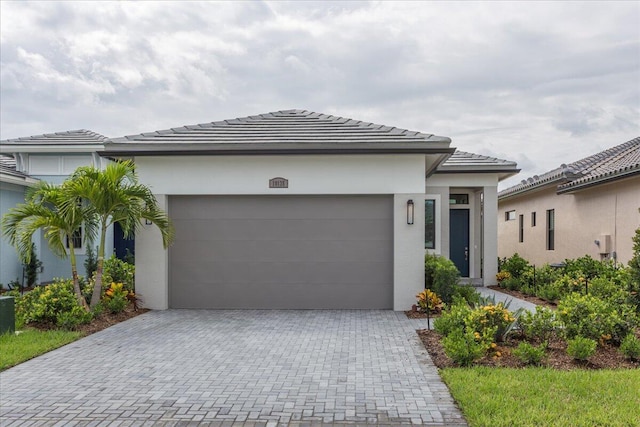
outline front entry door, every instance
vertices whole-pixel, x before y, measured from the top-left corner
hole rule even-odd
[[[456,266],[460,272],[461,277],[469,277],[469,209],[450,209],[450,259]]]

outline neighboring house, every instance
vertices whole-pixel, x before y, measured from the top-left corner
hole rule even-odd
[[[16,170],[16,166],[15,161],[12,157],[0,155],[0,217],[11,208],[24,201],[25,193],[27,187],[34,185],[38,180]],[[21,283],[23,279],[23,269],[22,264],[16,252],[12,246],[7,243],[5,239],[0,239],[0,283],[4,285],[6,290],[8,283],[16,280]],[[36,247],[40,246],[40,242],[36,239]]]
[[[242,118],[177,128],[100,141],[93,148],[92,164],[101,164],[98,155],[109,159],[134,159],[140,181],[150,187],[175,224],[176,240],[167,252],[163,249],[159,232],[148,223],[136,233],[136,291],[143,296],[145,306],[154,309],[178,308],[409,309],[424,286],[424,252],[440,254],[451,258],[468,281],[478,285],[495,283],[497,248],[497,182],[518,172],[516,163],[454,150],[448,138],[301,110],[288,110]],[[32,150],[30,158],[45,155]]]
[[[499,257],[508,257],[516,253],[535,264],[554,263],[587,255],[597,259],[613,259],[626,265],[632,257],[632,236],[640,224],[640,136],[622,144],[580,160],[523,181],[519,184],[501,191],[498,196],[499,246]]]
[[[30,177],[29,180],[40,180],[57,184],[61,183],[80,166],[93,165],[99,167],[107,161],[98,154],[103,148],[106,137],[88,130],[76,130],[0,141],[0,153],[4,157],[11,156],[15,173]],[[57,277],[71,277],[69,260],[60,258],[51,252],[40,232],[34,235],[34,241],[37,249],[36,254],[43,263],[43,270],[39,277],[39,282],[48,282]],[[12,194],[12,198],[6,200],[3,192],[2,213],[19,202],[24,202],[24,191],[20,194]],[[86,245],[82,235],[82,246],[76,250],[78,257],[79,274],[83,276]],[[2,239],[2,245],[3,279],[5,260],[15,256],[15,249],[7,245],[6,240]],[[106,248],[109,257],[113,243],[113,233],[109,233]],[[10,270],[16,270],[13,266]]]

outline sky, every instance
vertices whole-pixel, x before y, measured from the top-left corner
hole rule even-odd
[[[640,136],[640,2],[240,2],[1,2],[0,7],[0,139],[87,128],[111,138],[288,109],[302,109],[448,137],[459,150],[516,161],[522,173],[501,183],[502,188]]]

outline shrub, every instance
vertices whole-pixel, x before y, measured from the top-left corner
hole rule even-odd
[[[600,261],[595,260],[588,255],[572,260],[570,259],[565,260],[565,264],[564,273],[573,277],[578,277],[582,276],[589,279],[602,275],[607,268],[607,264]]]
[[[567,354],[577,360],[586,360],[590,357],[594,355],[596,350],[597,344],[596,340],[580,336],[579,336],[567,341]]]
[[[632,239],[633,243],[633,255],[628,265],[630,270],[632,282],[640,286],[640,228],[635,230],[635,234]]]
[[[25,294],[16,301],[16,314],[21,317],[24,323],[38,322],[43,323],[57,324],[57,318],[60,313],[67,312],[71,312],[77,304],[71,280],[66,280],[56,279],[55,283],[45,286],[37,287],[33,290]]]
[[[620,348],[621,353],[628,359],[636,360],[640,360],[640,341],[633,333],[629,333],[622,341]]]
[[[480,295],[473,286],[467,285],[458,285],[454,287],[453,296],[452,298],[454,303],[457,301],[463,301],[470,305],[478,304],[480,301]]]
[[[502,282],[506,279],[508,279],[512,277],[510,273],[507,271],[499,271],[496,275],[496,279],[499,285],[502,286]]]
[[[571,338],[578,336],[604,341],[611,339],[615,342],[620,342],[638,323],[634,308],[626,304],[614,304],[591,295],[584,295],[573,293],[564,298],[559,304],[557,313],[558,319],[563,323],[565,336]]]
[[[559,300],[562,295],[560,290],[557,285],[557,280],[556,282],[545,284],[537,288],[535,295],[542,299],[550,302],[554,302]]]
[[[438,310],[442,308],[442,303],[441,299],[437,295],[437,294],[426,288],[425,290],[416,295],[418,305],[422,311],[427,311],[432,312]]]
[[[110,287],[105,291],[104,300],[104,304],[107,310],[108,310],[112,313],[119,313],[123,311],[127,306],[129,301],[128,296],[130,292],[126,289],[122,283],[111,283]]]
[[[530,340],[540,342],[547,342],[558,329],[558,322],[556,321],[555,314],[552,310],[540,306],[536,306],[535,314],[526,310],[519,318],[519,325],[525,337]]]
[[[503,260],[500,265],[500,271],[505,271],[509,273],[513,278],[519,279],[525,271],[527,269],[530,267],[528,261],[521,257],[516,253],[509,258]]]
[[[499,341],[504,340],[506,334],[514,324],[516,317],[506,308],[504,304],[500,303],[487,305],[474,309],[465,319],[465,324],[466,328],[484,335],[487,330],[493,330],[494,334],[491,340]]]
[[[80,325],[90,323],[93,318],[93,313],[87,311],[78,305],[76,305],[69,311],[59,313],[56,317],[56,322],[57,326],[67,330],[74,330]]]
[[[546,264],[539,268],[530,268],[524,271],[521,277],[522,282],[524,282],[523,287],[526,286],[534,290],[546,285],[553,283],[561,277],[562,273],[559,269],[553,268],[548,264]],[[534,292],[529,292],[529,294],[534,294]]]
[[[434,255],[425,255],[425,288],[430,289],[440,297],[444,303],[449,304],[452,302],[454,289],[459,280],[460,274],[454,263],[445,257]]]
[[[513,354],[522,362],[528,365],[540,365],[546,353],[544,343],[537,347],[529,343],[525,342],[521,342],[516,349],[513,350]]]
[[[491,344],[492,337],[495,331],[488,329],[484,335],[470,330],[466,331],[459,329],[455,329],[452,333],[445,337],[442,342],[445,352],[458,366],[468,366],[485,355]]]
[[[112,283],[122,283],[125,289],[132,291],[135,291],[135,266],[119,259],[114,256],[104,261],[103,283],[109,284]]]
[[[522,283],[520,279],[513,277],[508,277],[501,282],[500,286],[503,288],[510,290],[521,290],[522,286]]]
[[[462,302],[453,305],[438,318],[434,322],[434,328],[436,332],[445,337],[452,333],[453,331],[458,330],[462,331],[465,327],[465,320],[472,310],[466,303]]]

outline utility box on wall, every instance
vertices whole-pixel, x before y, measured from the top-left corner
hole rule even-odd
[[[611,252],[611,236],[607,234],[603,234],[599,236],[599,253],[602,254],[607,254]]]
[[[9,333],[15,333],[15,306],[14,297],[10,296],[0,296],[0,334]]]

